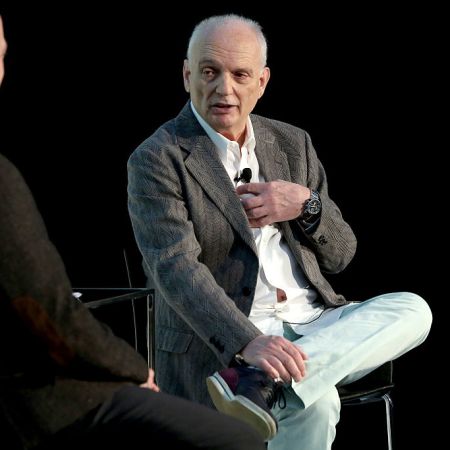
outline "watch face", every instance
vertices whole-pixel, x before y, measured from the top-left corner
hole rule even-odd
[[[310,214],[314,215],[319,213],[321,209],[321,204],[320,200],[316,199],[312,199],[307,203],[306,208],[306,212]]]

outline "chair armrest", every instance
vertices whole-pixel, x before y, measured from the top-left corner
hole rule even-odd
[[[144,297],[149,296],[153,299],[154,293],[154,289],[148,288],[103,288],[83,287],[81,288],[73,288],[74,293],[78,293],[82,294],[79,299],[89,308],[95,308],[97,307],[120,302],[127,300],[132,300]],[[149,306],[153,308],[153,303]]]
[[[103,288],[84,287],[80,288],[73,288],[73,292],[82,294],[77,299],[90,309],[96,318],[106,323],[112,328],[113,332],[124,339],[146,358],[149,367],[155,368],[155,315],[154,300],[155,296],[154,289],[150,288]],[[124,331],[126,327],[125,323],[127,319],[114,305],[124,304],[127,300],[131,304],[132,324],[132,331],[128,330]]]

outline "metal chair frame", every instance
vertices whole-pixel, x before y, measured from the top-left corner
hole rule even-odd
[[[392,361],[389,361],[361,379],[347,385],[338,388],[342,406],[355,406],[378,402],[384,402],[385,406],[386,435],[387,439],[387,446],[388,450],[393,450],[393,401],[390,395],[391,390],[395,386],[392,380],[393,366]]]
[[[146,315],[145,338],[141,341],[145,341],[145,354],[149,368],[155,368],[155,330],[154,323],[155,319],[154,296],[154,289],[148,288],[100,288],[84,287],[82,288],[73,288],[73,291],[83,294],[80,299],[89,309],[95,310],[100,307],[120,303],[126,301],[131,301],[133,310],[133,317],[135,337],[134,338],[135,343],[134,348],[143,355],[144,351],[139,346],[140,341],[137,335],[136,301],[142,299],[145,304]],[[97,298],[94,301],[89,299],[93,297]]]

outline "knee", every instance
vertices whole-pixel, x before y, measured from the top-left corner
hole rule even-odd
[[[423,342],[428,335],[432,324],[432,312],[427,302],[423,298],[416,294],[409,292],[403,292],[396,294],[399,305],[402,309],[402,314],[401,316],[402,320],[409,324],[411,329],[413,329],[417,338],[419,343]]]
[[[408,292],[402,293],[405,297],[406,303],[406,308],[411,316],[413,316],[417,325],[419,325],[422,330],[428,333],[430,329],[432,322],[432,313],[430,308],[427,302],[423,298],[416,294]]]

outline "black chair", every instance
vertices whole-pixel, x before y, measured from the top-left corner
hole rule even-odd
[[[74,293],[81,293],[79,299],[90,309],[95,317],[110,326],[114,333],[135,347],[137,351],[145,357],[150,368],[155,368],[155,312],[154,308],[155,300],[154,289],[134,286],[145,286],[146,278],[142,268],[142,257],[138,249],[129,222],[124,236],[121,254],[124,269],[122,273],[126,275],[127,287],[89,287],[73,288]],[[120,279],[124,282],[124,277]]]
[[[384,402],[385,406],[385,418],[386,424],[387,446],[388,450],[393,450],[392,435],[392,418],[393,402],[390,395],[391,390],[394,386],[393,379],[393,362],[389,361],[362,378],[354,382],[347,385],[338,387],[338,392],[343,406],[355,406],[378,402]]]

